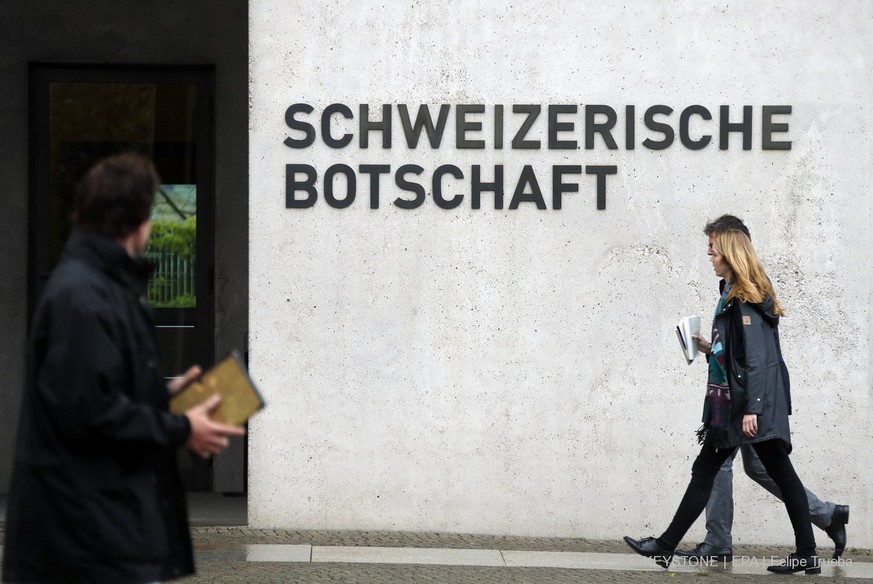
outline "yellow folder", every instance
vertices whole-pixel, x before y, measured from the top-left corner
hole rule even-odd
[[[264,401],[250,378],[239,353],[234,351],[170,398],[170,409],[172,413],[181,414],[216,394],[223,398],[210,417],[215,421],[232,425],[242,425],[256,412],[264,406]]]

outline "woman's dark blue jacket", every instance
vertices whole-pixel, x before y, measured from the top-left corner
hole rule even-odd
[[[731,396],[731,417],[728,431],[716,446],[727,447],[746,442],[751,443],[781,438],[790,452],[791,446],[788,416],[791,412],[790,379],[781,352],[778,329],[780,317],[774,314],[774,302],[769,296],[757,304],[743,302],[736,298],[728,300],[720,313],[716,315],[715,322],[726,351],[726,367]],[[758,414],[758,434],[751,439],[742,435],[742,419],[745,414]],[[722,281],[720,289],[726,284]]]

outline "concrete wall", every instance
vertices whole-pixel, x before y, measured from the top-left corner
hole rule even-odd
[[[23,385],[27,320],[28,138],[28,62],[155,64],[214,64],[216,69],[216,323],[216,354],[221,354],[233,347],[245,347],[247,328],[247,157],[248,153],[246,72],[247,62],[247,3],[243,0],[222,0],[206,3],[153,2],[93,0],[85,3],[41,0],[27,3],[3,2],[0,12],[0,85],[4,89],[0,107],[0,247],[0,331],[0,395],[5,406],[0,409],[0,493],[7,488],[21,389]],[[238,470],[225,477],[234,484],[217,485],[218,490],[241,490],[244,482],[241,475],[243,450],[237,447]]]
[[[822,498],[852,505],[851,546],[873,546],[869,437],[871,412],[869,305],[870,228],[872,4],[865,2],[648,0],[624,3],[558,0],[532,4],[499,0],[412,3],[336,0],[319,3],[255,0],[250,1],[251,146],[250,311],[252,370],[269,402],[250,427],[250,523],[258,527],[392,529],[613,538],[662,532],[670,520],[689,478],[706,374],[704,363],[684,364],[672,329],[681,316],[697,312],[709,321],[718,295],[701,228],[706,221],[728,211],[744,217],[789,315],[782,327],[783,346],[794,384],[793,459],[804,482]],[[370,104],[370,120],[380,120],[382,104],[452,106],[445,137],[439,148],[406,146],[397,107],[393,108],[393,144],[382,149],[380,132],[370,132],[367,150],[359,144],[358,104]],[[743,476],[737,463],[735,542],[793,542],[783,506]],[[509,143],[525,117],[510,112],[515,104],[578,104],[579,113],[558,118],[576,124],[560,138],[580,140],[578,150],[548,149],[545,111],[529,134],[544,141],[542,149],[514,150]],[[344,210],[326,204],[321,179],[333,164],[390,164],[381,181],[381,205],[369,207],[369,176],[357,172],[357,199]],[[606,209],[595,208],[595,176],[570,176],[580,192],[564,195],[562,210],[553,209],[551,167],[561,165],[615,165],[617,174],[606,177]],[[309,164],[318,170],[318,201],[309,209],[286,208],[285,164]],[[585,104],[607,104],[617,111],[615,151],[596,135],[593,150],[584,148]],[[505,165],[506,202],[500,211],[486,193],[480,210],[470,208],[470,166],[482,165],[483,180],[492,180],[495,165]],[[732,133],[726,151],[717,147],[720,105],[730,105],[731,122],[741,121],[743,105],[753,105],[752,148],[743,151],[740,133]],[[420,164],[427,201],[411,211],[391,203],[413,196],[395,185],[394,172],[403,164]],[[486,104],[486,113],[469,117],[484,127],[465,136],[486,141],[484,149],[457,148],[454,114],[459,104]],[[791,142],[791,150],[763,150],[762,105],[791,105],[792,113],[773,118],[789,127],[772,138]],[[507,208],[524,165],[534,168],[548,208],[540,211],[530,202]],[[310,103],[316,111],[294,117],[314,124],[318,138],[310,147],[288,148],[282,141],[305,137],[285,124],[286,109],[294,103]],[[320,139],[319,115],[332,102],[349,105],[355,119],[332,116],[332,135],[354,134],[350,145],[331,149]],[[429,177],[442,163],[458,165],[466,178],[445,177],[445,195],[466,194],[457,209],[436,206]],[[644,125],[645,110],[656,103],[672,106],[672,115],[655,117],[677,131],[674,144],[660,151],[642,145],[665,137]],[[693,103],[705,106],[715,119],[692,117],[689,138],[715,135],[709,146],[695,151],[679,143],[679,114]],[[493,147],[494,104],[505,104],[503,149]],[[635,105],[635,149],[626,146],[625,105]],[[339,178],[334,197],[344,199],[347,181]],[[702,521],[687,538],[702,538]]]

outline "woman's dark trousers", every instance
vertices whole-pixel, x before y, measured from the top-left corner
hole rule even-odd
[[[776,439],[752,444],[760,459],[768,473],[781,490],[786,508],[794,530],[798,556],[807,556],[815,553],[815,542],[809,515],[808,502],[804,488],[792,465],[784,444],[781,440]],[[662,547],[669,550],[675,550],[687,531],[704,509],[709,498],[715,477],[724,461],[734,452],[736,448],[714,448],[707,439],[692,467],[692,477],[684,496],[669,527],[658,539],[657,543]]]

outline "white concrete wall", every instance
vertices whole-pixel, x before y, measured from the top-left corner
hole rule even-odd
[[[603,538],[661,533],[671,518],[690,475],[706,373],[703,362],[685,366],[672,329],[683,314],[712,315],[718,285],[705,254],[704,223],[729,211],[744,218],[789,314],[782,326],[783,347],[794,385],[793,460],[805,484],[823,498],[851,505],[850,545],[871,547],[871,339],[869,323],[871,126],[873,5],[868,2],[650,0],[620,3],[560,0],[532,3],[497,0],[412,3],[336,0],[322,2],[251,0],[251,209],[250,282],[251,368],[269,404],[251,423],[249,521],[259,528],[422,530]],[[483,150],[457,150],[452,116],[441,148],[406,148],[396,108],[392,148],[382,149],[378,132],[360,149],[355,123],[336,118],[335,134],[356,133],[350,147],[288,149],[285,109],[293,103],[313,104],[312,123],[329,103],[369,104],[375,120],[382,104],[432,105],[486,104],[488,114],[475,117],[490,128],[493,104],[505,104],[505,146],[496,151],[489,130],[469,135],[487,142]],[[394,197],[412,198],[383,175],[381,208],[368,207],[368,177],[359,174],[357,200],[348,209],[332,209],[321,196],[310,209],[285,209],[285,168],[289,163],[314,165],[321,176],[331,164],[420,164],[428,201],[413,211],[393,206]],[[521,120],[511,105],[580,104],[575,130],[561,137],[583,140],[583,104],[608,104],[619,112],[614,152],[598,138],[594,150],[513,150],[508,145]],[[446,162],[461,167],[468,179],[446,179],[447,194],[468,193],[470,165],[481,164],[489,181],[495,164],[505,165],[507,205],[524,164],[534,166],[549,209],[495,210],[485,194],[482,209],[439,209],[430,195],[430,172]],[[793,543],[785,508],[744,476],[737,463],[735,542]],[[562,210],[551,209],[551,168],[553,164],[617,165],[617,175],[608,177],[606,210],[595,209],[593,176],[576,177],[581,192],[565,196]],[[729,105],[737,122],[743,105],[754,105],[753,148],[744,152],[735,133],[728,150],[718,150],[718,106]],[[774,120],[789,124],[790,151],[761,150],[763,105],[792,105],[792,114]],[[644,110],[655,103],[672,106],[676,142],[664,151],[646,149],[642,140],[663,138],[643,126]],[[716,134],[708,148],[693,152],[678,142],[679,112],[691,104],[706,105],[716,120],[692,124],[692,135]],[[636,149],[624,149],[624,107],[636,105]],[[703,537],[702,520],[688,535],[689,542]],[[544,140],[545,115],[531,131]]]

